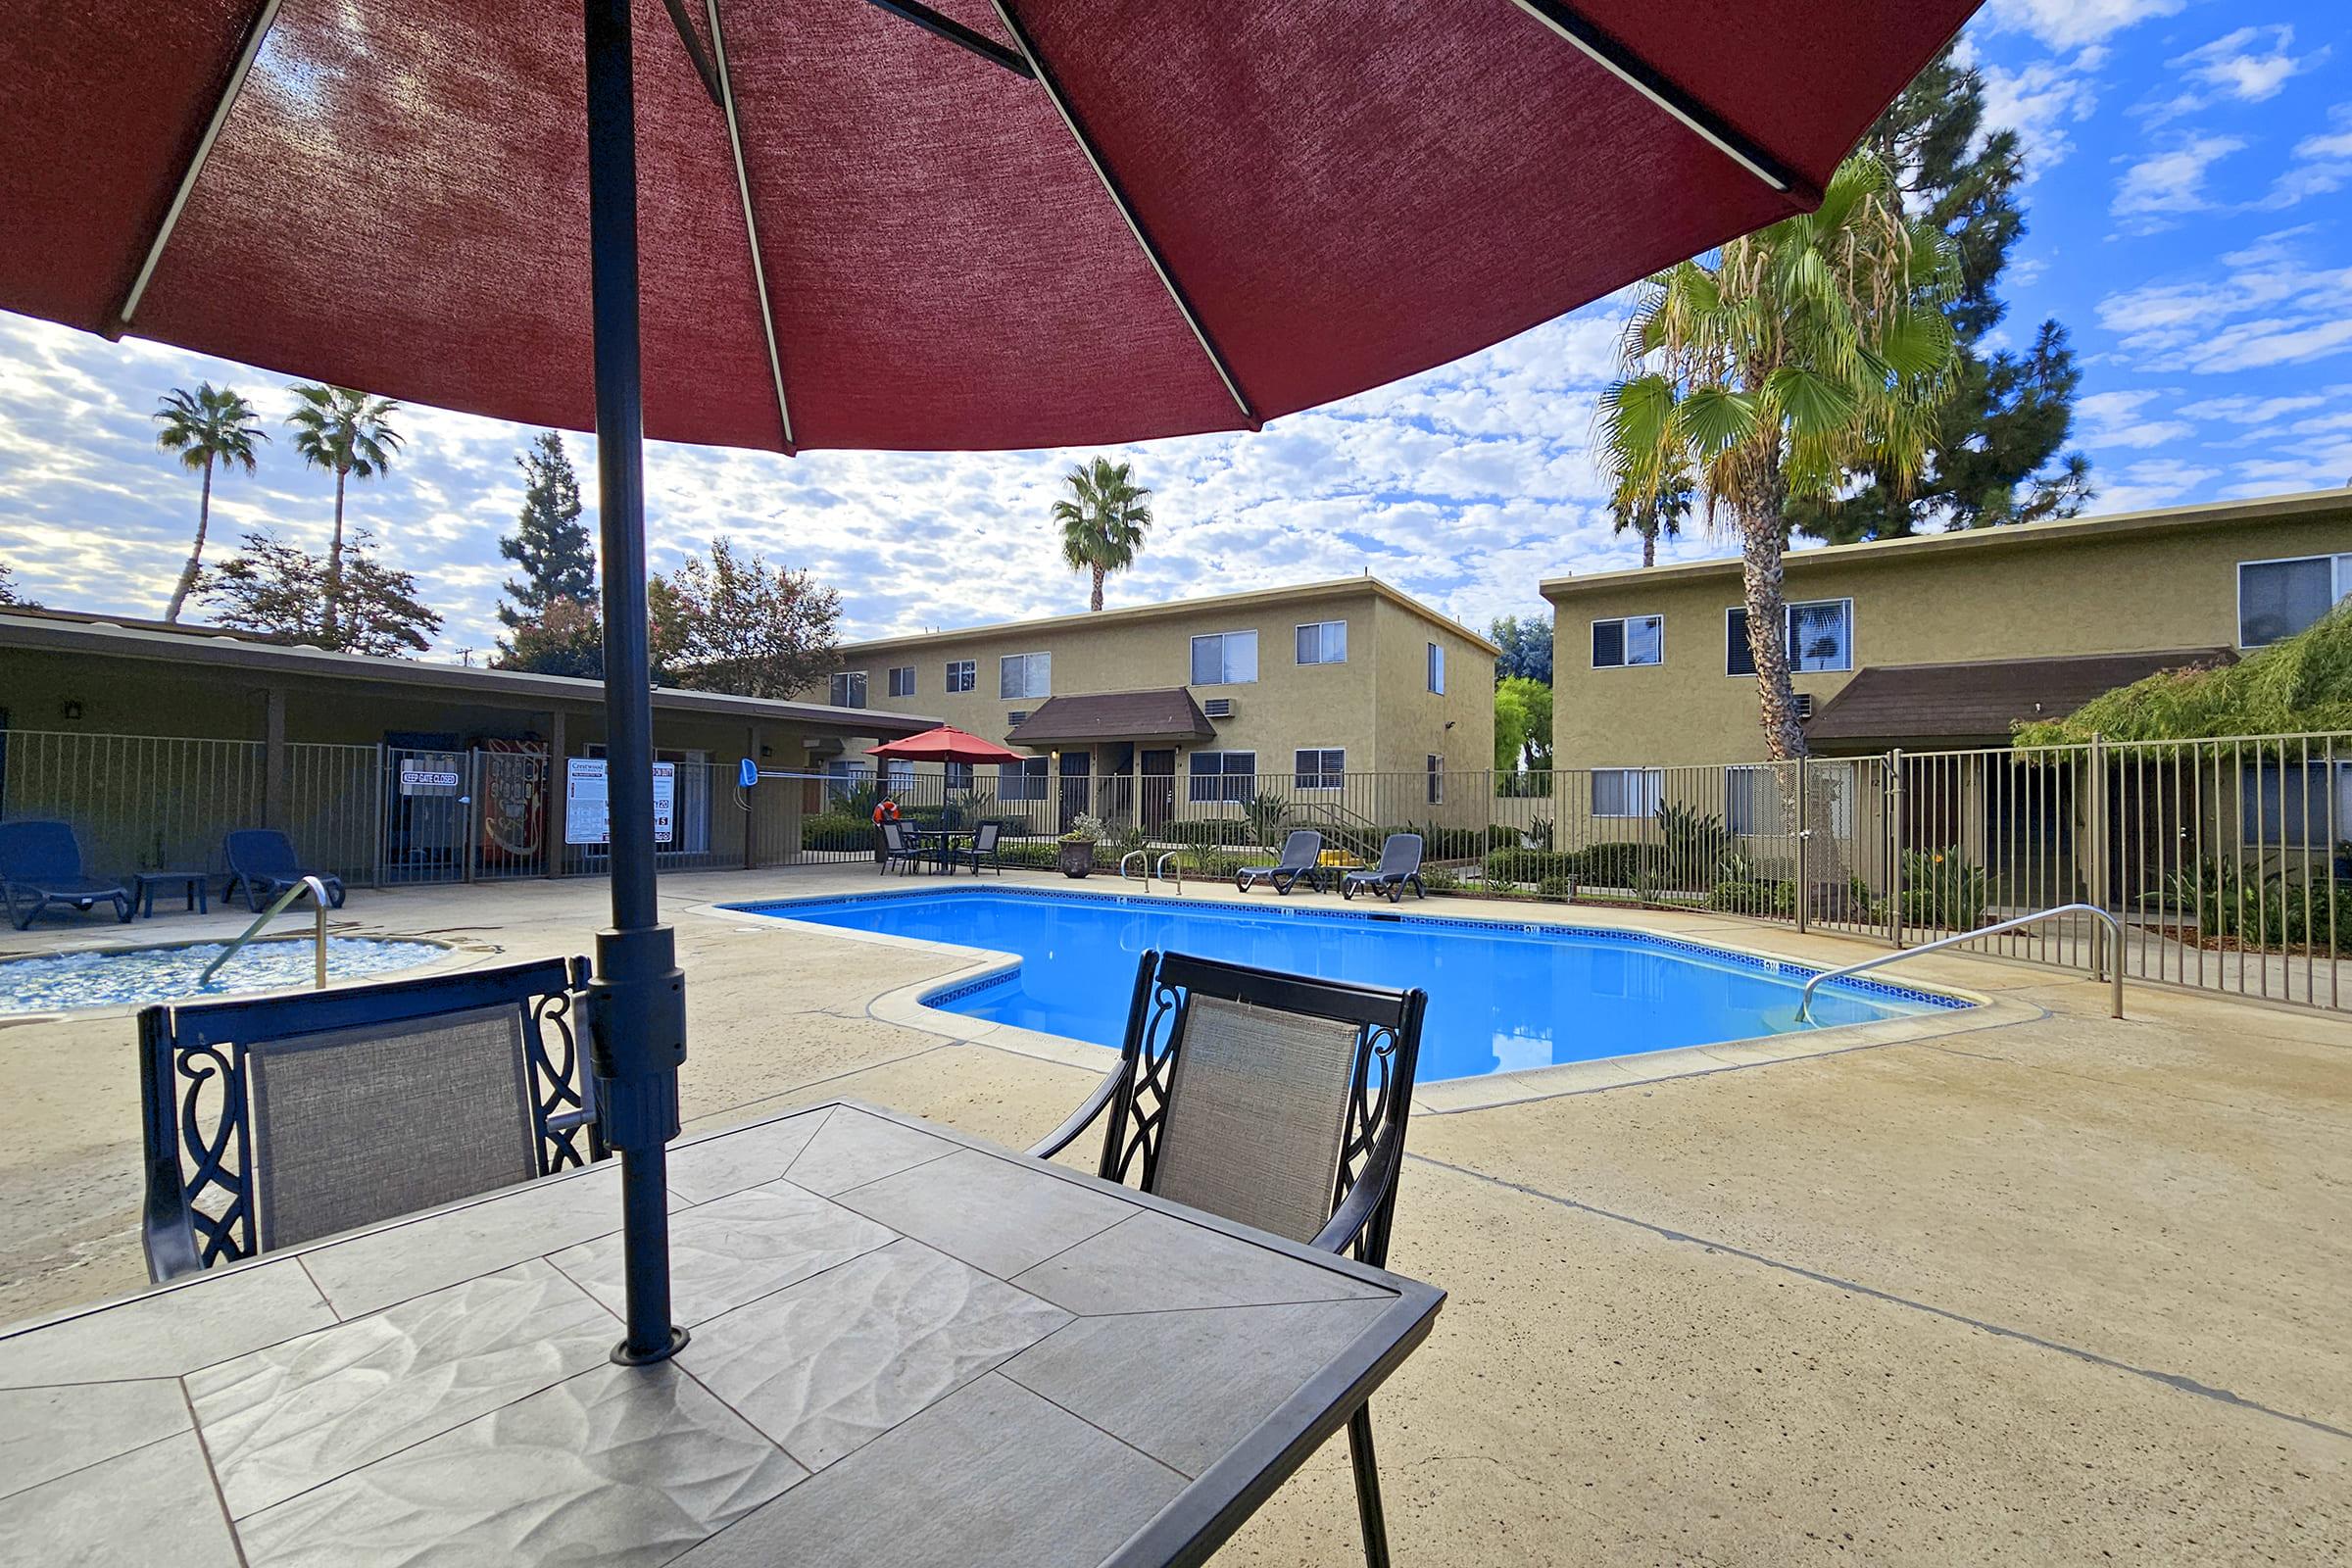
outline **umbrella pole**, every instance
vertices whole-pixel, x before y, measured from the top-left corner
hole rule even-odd
[[[677,1069],[685,1054],[683,978],[675,963],[672,931],[660,923],[656,893],[651,689],[644,519],[636,179],[629,0],[584,0],[595,394],[602,558],[612,929],[602,932],[586,1007],[604,1136],[620,1156],[624,1229],[625,1335],[612,1359],[634,1365],[665,1359],[685,1343],[686,1333],[671,1322],[665,1144],[679,1132]]]

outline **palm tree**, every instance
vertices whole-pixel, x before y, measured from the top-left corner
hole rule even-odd
[[[1064,476],[1071,495],[1054,503],[1051,517],[1060,525],[1062,558],[1071,568],[1092,571],[1091,611],[1103,610],[1103,584],[1106,573],[1130,568],[1152,517],[1147,501],[1152,491],[1134,484],[1129,465],[1098,457],[1090,465],[1074,467]]]
[[[162,423],[157,442],[164,451],[177,453],[184,467],[202,473],[199,518],[191,553],[168,604],[165,621],[175,622],[198,578],[209,527],[209,507],[216,463],[241,466],[249,475],[256,470],[256,442],[270,439],[258,426],[258,416],[250,404],[233,390],[202,382],[193,394],[176,388],[164,397],[154,416]]]
[[[1867,467],[1907,485],[1928,461],[1936,409],[1952,388],[1957,354],[1944,308],[1956,290],[1956,268],[1948,238],[1906,215],[1883,164],[1861,152],[1840,164],[1820,206],[1653,275],[1642,287],[1623,342],[1621,377],[1602,395],[1596,437],[1622,495],[1656,496],[1682,467],[1697,478],[1711,528],[1726,514],[1741,541],[1747,628],[1768,756],[1777,761],[1806,755],[1789,676],[1782,581],[1790,501],[1834,499],[1850,473]]]
[[[1677,539],[1691,509],[1696,487],[1687,470],[1677,470],[1659,482],[1653,489],[1642,484],[1621,485],[1612,497],[1613,534],[1635,531],[1642,541],[1642,567],[1655,566],[1658,539]]]
[[[300,402],[287,422],[295,429],[294,447],[313,466],[332,470],[336,478],[334,525],[327,565],[323,623],[330,642],[335,632],[342,594],[346,483],[352,475],[364,480],[383,472],[403,440],[387,419],[400,406],[395,402],[343,388],[302,383],[293,389]]]

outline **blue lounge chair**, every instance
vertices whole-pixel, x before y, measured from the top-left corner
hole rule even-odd
[[[1310,889],[1320,891],[1323,885],[1323,874],[1319,864],[1322,848],[1322,836],[1318,831],[1301,829],[1289,832],[1279,860],[1275,865],[1248,867],[1236,872],[1236,889],[1245,893],[1259,882],[1271,883],[1278,895],[1286,895],[1300,881],[1306,882]]]
[[[130,889],[120,881],[85,876],[79,845],[70,825],[64,821],[26,820],[0,824],[0,892],[15,929],[25,930],[36,916],[52,906],[87,912],[101,902],[114,903],[119,922],[127,923],[133,918],[134,903]]]
[[[258,913],[269,900],[300,883],[307,876],[317,876],[327,889],[330,907],[341,908],[347,893],[340,877],[302,866],[288,836],[274,829],[235,830],[224,836],[224,852],[231,873],[225,894],[232,895],[242,888],[250,909]]]
[[[1399,903],[1408,884],[1418,897],[1426,899],[1426,891],[1419,874],[1425,843],[1420,834],[1396,833],[1386,838],[1380,862],[1376,868],[1348,871],[1342,880],[1341,891],[1344,899],[1350,900],[1359,890],[1378,896],[1385,893],[1393,904]]]

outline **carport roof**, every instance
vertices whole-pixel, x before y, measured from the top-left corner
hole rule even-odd
[[[1808,742],[2006,740],[2015,721],[2064,716],[2105,692],[2163,670],[2230,662],[2234,656],[2228,649],[2204,648],[1948,663],[1866,666],[1816,711],[1805,727]]]

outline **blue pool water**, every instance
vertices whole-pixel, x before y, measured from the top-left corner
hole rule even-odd
[[[1688,943],[1622,932],[1312,908],[1296,904],[1176,906],[1163,900],[976,889],[735,905],[732,909],[822,925],[1011,953],[1023,960],[1016,973],[928,1000],[936,1007],[1115,1048],[1121,1039],[1137,955],[1151,948],[1429,993],[1419,1076],[1428,1080],[1458,1078],[1917,1013],[1966,1003],[1869,982],[1835,982],[1817,992],[1810,1026],[1794,1020],[1801,986],[1814,971]]]
[[[0,1014],[38,1013],[103,1006],[121,1006],[313,985],[316,952],[310,938],[258,940],[240,952],[204,987],[197,984],[201,971],[222,951],[222,942],[130,950],[99,950],[0,961]],[[327,945],[329,980],[359,978],[414,966],[444,956],[449,950],[428,942],[329,937]]]

